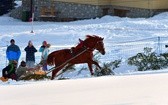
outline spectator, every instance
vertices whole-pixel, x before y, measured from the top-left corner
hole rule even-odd
[[[46,70],[44,71],[48,70],[47,67],[47,56],[48,58],[50,44],[46,44],[48,43],[45,41],[43,41],[43,45],[40,47],[39,51],[42,52],[41,61],[42,67],[43,65],[43,70]]]
[[[43,41],[41,48],[40,46],[39,52],[43,52],[46,46],[47,46],[47,42],[45,41]]]
[[[30,41],[29,40],[28,45],[24,50],[26,51],[26,64],[28,68],[33,68],[35,63],[35,52],[37,52],[36,48],[34,47],[32,42]]]
[[[9,65],[13,60],[14,62],[14,60],[18,62],[19,59],[21,54],[20,48],[16,45],[15,44],[15,40],[13,39],[10,40],[11,45],[7,47],[6,54],[8,61],[9,59]]]
[[[2,71],[2,76],[5,78],[10,78],[16,80],[17,80],[17,77],[15,73],[17,66],[17,61],[13,60],[10,64],[9,62],[9,65],[5,67]]]

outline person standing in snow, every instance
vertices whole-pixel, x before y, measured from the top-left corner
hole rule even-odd
[[[30,41],[29,40],[28,45],[24,50],[26,51],[26,64],[28,68],[33,68],[35,63],[35,52],[37,52],[37,50],[33,45],[32,41]]]
[[[21,54],[20,48],[16,45],[15,44],[15,40],[13,39],[10,40],[11,45],[7,47],[6,54],[8,61],[9,59],[9,64],[13,62],[11,61],[15,61],[14,60],[18,62],[19,59]]]
[[[46,70],[44,71],[48,70],[47,67],[47,56],[48,58],[50,44],[46,44],[48,43],[45,41],[43,41],[43,45],[40,47],[39,52],[42,52],[41,59],[41,63],[43,67],[43,70]]]

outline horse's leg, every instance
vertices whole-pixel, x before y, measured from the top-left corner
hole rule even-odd
[[[101,68],[99,64],[95,61],[91,60],[88,64],[88,65],[91,75],[95,74],[93,73],[92,64],[95,64],[101,71]]]
[[[75,64],[69,63],[67,63],[69,64],[64,67],[67,69],[68,69]],[[66,70],[63,70],[64,73]]]
[[[94,75],[92,67],[92,63],[88,63],[88,65],[91,75]]]
[[[58,68],[54,70],[53,69],[51,80],[53,80],[56,75],[65,65],[63,65]]]
[[[51,80],[53,80],[56,75],[56,74],[59,70],[60,69],[56,69],[52,71],[52,75]]]
[[[91,62],[96,65],[98,67],[100,68],[98,69],[101,69],[100,64],[99,66],[98,62],[94,61]]]

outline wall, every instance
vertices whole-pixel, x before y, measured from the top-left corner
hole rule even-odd
[[[41,20],[40,17],[40,11],[41,7],[45,6],[48,7],[54,6],[56,11],[56,17],[60,19],[69,19],[67,18],[71,19],[73,18],[74,19],[84,19],[93,18],[100,17],[102,16],[101,9],[99,6],[86,4],[71,3],[65,2],[55,1],[49,2],[45,1],[41,2],[38,2],[38,0],[34,0],[36,1],[35,7],[36,7],[35,15],[37,18],[37,20]]]
[[[154,9],[168,9],[168,0],[153,0],[151,3],[151,7],[149,8]]]
[[[57,1],[62,2],[73,3],[84,4],[97,5],[98,5],[98,0],[51,0],[54,1],[59,2]]]
[[[121,10],[125,10],[126,12],[124,15],[124,17],[146,17],[150,17],[161,12],[166,11],[168,10],[166,9],[162,9],[168,7],[168,2],[165,1],[167,0],[34,0],[35,6],[34,5],[35,11],[35,20],[44,20],[41,18],[41,14],[40,12],[42,7],[45,7],[43,6],[50,8],[50,7],[54,7],[55,11],[55,16],[51,18],[53,19],[48,18],[49,20],[54,21],[71,20],[84,19],[88,19],[92,18],[101,17],[105,15],[112,15],[112,16],[116,14],[114,10],[117,9]],[[23,0],[22,7],[22,11],[30,11],[30,0]],[[13,15],[16,13],[17,15],[18,10],[17,12],[13,12],[12,16],[16,18],[20,17],[22,16]]]
[[[22,9],[23,11],[22,7],[19,7],[15,9],[10,12],[10,16],[16,18],[17,19],[21,19],[22,17]]]
[[[168,1],[166,0],[111,0],[111,5],[116,6],[131,7],[136,8],[151,9],[168,9]]]

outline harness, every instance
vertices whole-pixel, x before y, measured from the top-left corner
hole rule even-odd
[[[100,42],[103,42],[101,41],[97,41],[97,43],[95,44],[93,48],[89,48],[89,47],[83,45],[82,49],[83,47],[84,49],[84,50],[74,56],[66,61],[60,65],[56,67],[53,67],[49,70],[48,71],[46,74],[48,74],[53,71],[53,70],[58,68],[66,64],[80,55],[87,51],[91,51],[91,52],[95,50],[95,46]],[[71,47],[70,51],[71,55],[73,52]],[[61,73],[56,76],[59,76],[61,74],[63,73]],[[65,72],[65,71],[64,70],[64,72]]]
[[[48,74],[54,70],[52,69],[56,69],[66,64],[70,61],[74,59],[89,49],[86,49],[84,50],[71,58],[67,60],[67,61],[56,67],[51,68],[46,74]]]

